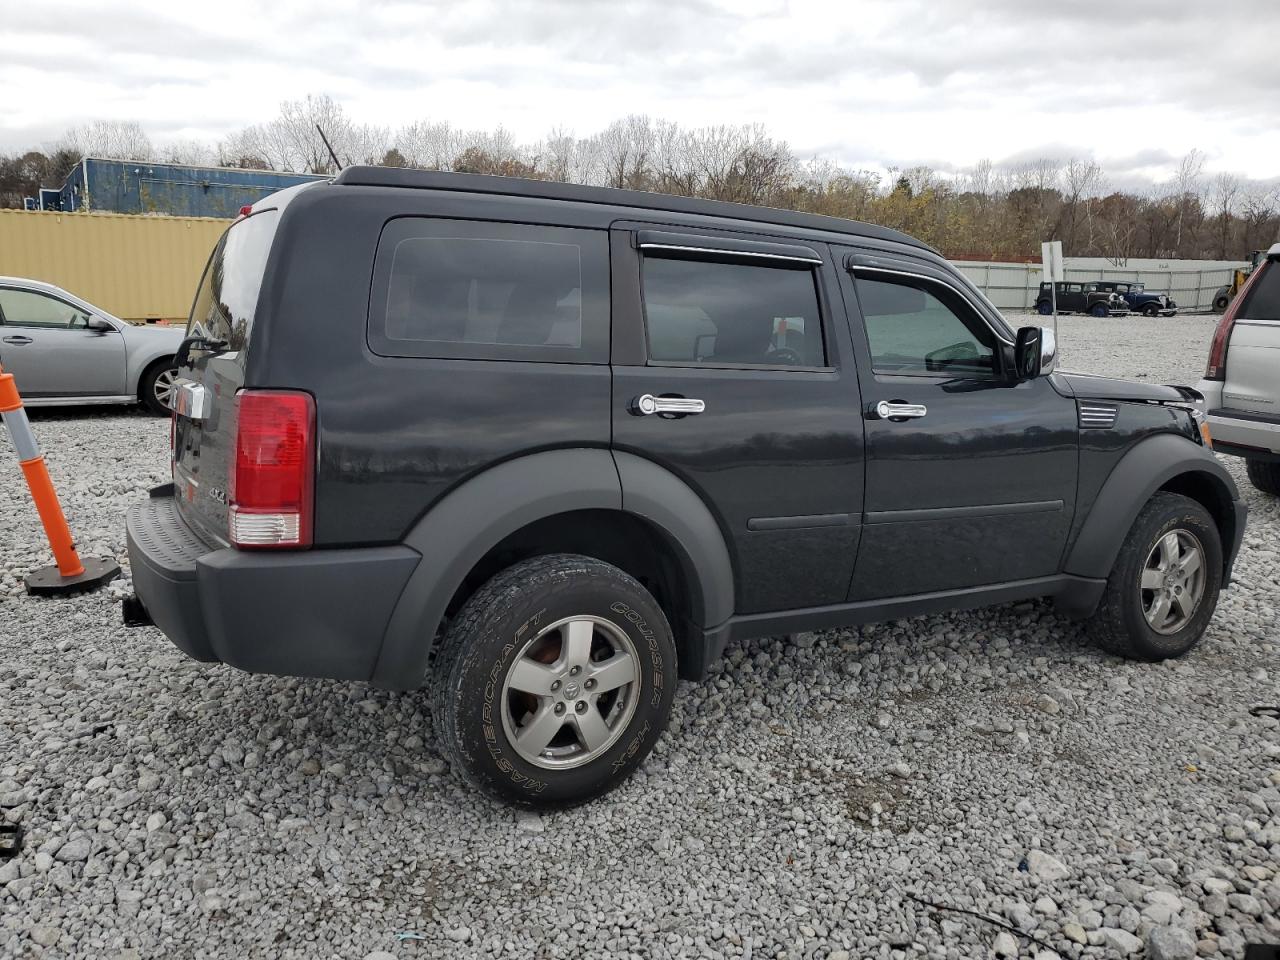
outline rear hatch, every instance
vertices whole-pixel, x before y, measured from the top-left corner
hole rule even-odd
[[[267,209],[237,220],[220,239],[207,264],[189,318],[186,336],[203,338],[193,344],[188,361],[177,371],[181,382],[188,381],[200,398],[183,413],[174,413],[173,478],[178,509],[184,520],[215,543],[228,544],[228,503],[230,471],[234,458],[237,418],[236,393],[243,385],[260,289],[280,214],[277,209]]]
[[[1258,266],[1259,275],[1250,285],[1236,315],[1226,359],[1226,371],[1222,397],[1223,407],[1273,416],[1280,421],[1280,263],[1268,259]]]

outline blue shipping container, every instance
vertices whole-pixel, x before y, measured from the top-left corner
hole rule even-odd
[[[66,211],[88,211],[139,214],[151,213],[184,216],[234,218],[242,206],[251,204],[271,193],[300,183],[327,178],[322,176],[247,169],[85,158],[73,168],[58,193],[57,208]]]

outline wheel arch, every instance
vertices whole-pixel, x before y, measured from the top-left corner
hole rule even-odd
[[[450,492],[415,524],[403,542],[423,556],[393,610],[372,677],[374,684],[393,689],[415,689],[425,678],[439,625],[484,581],[509,564],[541,553],[578,552],[610,562],[656,589],[676,635],[682,675],[699,676],[712,653],[706,649],[705,630],[719,625],[733,613],[733,574],[727,546],[709,510],[685,483],[655,464],[632,457],[598,448],[533,453],[492,467]]]
[[[1172,434],[1161,434],[1141,441],[1128,451],[1115,466],[1096,497],[1091,511],[1070,549],[1064,568],[1066,573],[1093,578],[1107,578],[1138,513],[1155,492],[1164,491],[1182,494],[1201,503],[1213,516],[1222,538],[1225,573],[1229,571],[1242,531],[1237,488],[1230,475],[1207,450],[1184,437]]]
[[[152,370],[167,364],[171,365],[176,356],[174,352],[163,352],[142,361],[133,384],[133,394],[138,398],[140,402],[144,400],[143,391],[144,384]]]

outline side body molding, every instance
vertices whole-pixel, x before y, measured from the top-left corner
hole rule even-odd
[[[504,462],[463,483],[430,508],[403,541],[423,557],[403,590],[389,622],[371,680],[376,686],[398,690],[417,689],[425,676],[434,635],[450,601],[472,567],[498,542],[527,524],[551,515],[582,509],[622,509],[622,493],[612,455],[607,449],[588,448],[547,451]]]
[[[1196,474],[1210,483],[1222,509],[1214,512],[1227,521],[1222,533],[1224,560],[1228,573],[1243,535],[1243,508],[1237,506],[1238,490],[1232,478],[1211,453],[1186,438],[1172,434],[1158,434],[1139,442],[1120,459],[1099,492],[1089,516],[1069,551],[1064,568],[1066,573],[1089,578],[1106,578],[1137,514],[1149,498],[1170,479],[1181,474]]]

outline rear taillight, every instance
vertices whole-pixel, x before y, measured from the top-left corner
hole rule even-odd
[[[1205,376],[1207,380],[1225,380],[1225,368],[1227,351],[1233,327],[1236,321],[1238,312],[1246,298],[1247,293],[1270,263],[1264,263],[1254,270],[1245,283],[1228,305],[1218,324],[1213,337]]]
[[[315,459],[315,402],[309,394],[295,391],[243,390],[235,396],[238,409],[234,464],[231,471],[228,494],[228,521],[230,542],[240,548],[297,548],[311,545]]]

